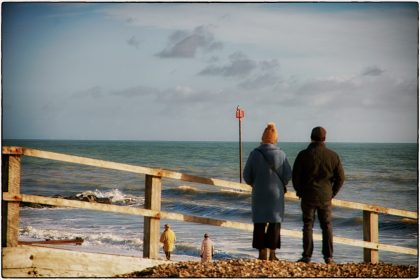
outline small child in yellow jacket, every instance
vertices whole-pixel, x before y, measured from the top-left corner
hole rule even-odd
[[[163,249],[165,253],[167,260],[170,260],[171,254],[172,250],[173,252],[175,242],[176,240],[176,236],[174,232],[170,229],[170,225],[169,224],[165,224],[165,229],[160,238],[160,242],[164,244]]]

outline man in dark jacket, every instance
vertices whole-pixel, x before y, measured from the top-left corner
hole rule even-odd
[[[322,252],[326,263],[333,263],[333,242],[331,206],[331,200],[338,192],[342,186],[344,181],[344,172],[338,154],[325,147],[326,130],[321,127],[316,127],[312,129],[311,137],[312,143],[304,150],[299,153],[294,163],[292,179],[297,196],[301,199],[301,206],[304,226],[303,227],[303,251],[302,258],[298,261],[309,263],[313,252],[313,227],[316,210],[322,231]]]

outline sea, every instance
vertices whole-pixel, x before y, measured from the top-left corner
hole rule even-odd
[[[170,170],[199,176],[239,182],[239,144],[235,142],[184,142],[162,141],[79,141],[35,140],[3,140],[2,146],[12,145],[140,166]],[[336,199],[352,201],[418,212],[418,143],[393,144],[373,143],[326,143],[328,147],[338,152],[345,170],[346,180]],[[25,207],[21,208],[19,240],[72,239],[80,236],[84,241],[82,245],[61,245],[72,250],[143,257],[143,218],[138,216],[69,208]],[[145,176],[131,173],[23,156],[22,160],[21,179],[21,193],[48,196],[70,196],[92,193],[98,197],[111,199],[113,204],[144,208]],[[205,217],[251,223],[251,200],[250,193],[170,179],[163,179],[161,209],[165,211]],[[160,224],[162,229],[164,224],[170,224],[177,237],[175,250],[172,255],[173,261],[199,260],[199,251],[204,233],[208,233],[215,246],[215,259],[253,259],[257,257],[257,250],[252,248],[252,232],[186,222],[162,219]],[[379,243],[418,249],[418,222],[403,217],[379,214]],[[333,230],[335,236],[363,240],[362,211],[333,207]],[[278,259],[296,261],[302,256],[302,240],[298,238],[281,236],[281,249],[276,250]],[[363,262],[363,248],[334,243],[334,258],[337,263]],[[302,231],[302,220],[299,201],[286,201],[285,219],[281,228]],[[391,252],[379,251],[380,262],[399,264],[418,265],[418,256]],[[308,143],[278,143],[292,166],[299,151],[306,148]],[[244,166],[249,154],[260,143],[244,142],[242,146],[242,161]],[[315,241],[313,262],[323,262],[321,241]],[[318,221],[314,224],[314,232],[320,234],[321,230]],[[288,190],[293,191],[293,185],[289,183]],[[160,258],[165,258],[161,247]]]

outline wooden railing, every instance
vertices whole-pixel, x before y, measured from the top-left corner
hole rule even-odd
[[[166,219],[205,224],[230,228],[252,231],[254,225],[240,222],[194,216],[171,212],[161,211],[161,201],[162,179],[167,178],[250,192],[252,188],[248,185],[230,181],[196,176],[160,169],[150,168],[57,153],[27,148],[6,146],[2,150],[2,214],[2,246],[13,247],[18,246],[19,224],[19,212],[20,202],[38,203],[55,206],[79,208],[93,210],[144,216],[144,243],[143,256],[147,258],[157,258],[159,253],[159,241],[160,219]],[[141,174],[145,174],[145,209],[79,201],[23,194],[20,192],[21,156],[27,156],[104,168]],[[378,214],[386,214],[400,216],[418,221],[418,214],[414,212],[348,201],[333,199],[333,206],[348,208],[363,211],[363,240],[358,240],[334,236],[334,242],[364,248],[364,261],[374,263],[379,262],[378,250],[389,251],[397,253],[418,255],[417,249],[379,243]],[[282,235],[291,237],[302,238],[302,232],[293,230],[282,229]],[[294,192],[286,192],[285,199],[299,201]],[[322,234],[314,234],[314,240],[322,240]]]

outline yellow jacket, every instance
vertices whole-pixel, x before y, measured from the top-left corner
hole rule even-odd
[[[165,252],[169,252],[173,251],[175,242],[176,240],[176,236],[174,232],[171,229],[167,228],[169,229],[165,229],[160,238],[160,242],[164,244],[164,246],[163,248]]]

